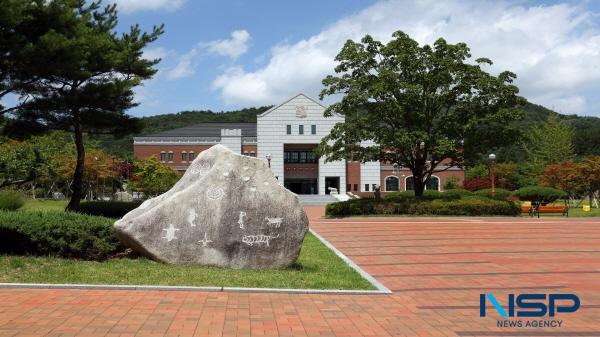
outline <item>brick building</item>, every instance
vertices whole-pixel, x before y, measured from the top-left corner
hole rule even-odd
[[[143,159],[153,156],[182,173],[199,153],[218,143],[226,146],[234,152],[263,159],[270,158],[271,168],[281,183],[293,192],[300,194],[329,194],[329,187],[337,188],[340,193],[370,194],[376,185],[381,186],[381,192],[411,190],[412,184],[410,170],[378,162],[363,163],[350,161],[337,161],[326,163],[323,158],[317,158],[313,151],[322,138],[327,135],[335,124],[344,121],[344,116],[338,115],[327,118],[323,116],[324,106],[303,94],[299,94],[281,104],[270,109],[257,117],[257,123],[204,123],[134,138],[134,154],[139,158]],[[445,171],[437,173],[428,184],[427,189],[442,190],[445,182],[452,177],[457,178],[461,183],[464,179],[464,171],[457,167],[450,167]]]

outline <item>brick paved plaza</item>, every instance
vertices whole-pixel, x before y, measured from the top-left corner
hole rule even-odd
[[[161,291],[0,289],[0,336],[312,336],[600,336],[600,221],[596,219],[546,217],[541,219],[519,218],[358,218],[330,220],[321,218],[322,207],[308,207],[311,226],[361,267],[394,292],[390,295],[327,295]],[[581,307],[577,313],[559,314],[554,319],[562,320],[561,328],[496,328],[497,313],[489,306],[489,317],[479,317],[479,293],[493,293],[504,305],[507,293],[575,293],[581,300]]]

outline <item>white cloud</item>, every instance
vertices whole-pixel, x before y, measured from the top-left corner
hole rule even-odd
[[[380,2],[367,8],[356,14],[339,20],[316,35],[294,43],[285,43],[272,48],[269,61],[264,67],[251,71],[236,67],[226,70],[214,80],[213,87],[221,93],[223,99],[227,104],[242,105],[256,105],[277,103],[300,91],[316,96],[322,88],[321,81],[327,74],[333,74],[335,56],[347,39],[358,40],[367,33],[383,41],[388,41],[395,30],[402,30],[421,43],[432,43],[441,36],[451,43],[466,42],[471,48],[473,57],[488,57],[496,63],[488,70],[494,73],[504,70],[511,70],[518,75],[517,83],[523,95],[532,101],[550,107],[554,105],[565,113],[594,113],[589,107],[598,106],[597,97],[581,95],[582,90],[600,86],[600,34],[594,14],[583,6],[560,4],[549,6],[524,6],[518,3],[487,1],[432,0],[422,1],[397,1]]]
[[[235,59],[240,56],[247,52],[248,48],[248,44],[250,40],[250,34],[245,30],[236,30],[231,33],[231,38],[229,39],[217,40],[206,43],[205,45],[208,52],[220,55],[229,57]]]
[[[169,54],[168,50],[162,47],[158,47],[154,48],[149,48],[144,50],[143,53],[143,57],[146,59],[150,60],[159,59],[163,59]]]
[[[138,11],[153,10],[161,10],[174,11],[178,9],[183,5],[186,0],[110,0],[110,2],[117,4],[117,9],[125,13],[129,13]]]
[[[172,80],[174,79],[178,79],[190,76],[194,74],[197,63],[196,57],[197,53],[196,47],[188,52],[180,56],[176,65],[172,68],[167,71],[167,78]]]

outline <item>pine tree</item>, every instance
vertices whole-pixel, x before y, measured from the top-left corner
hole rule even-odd
[[[11,52],[22,60],[13,65],[10,79],[23,99],[18,109],[12,111],[6,128],[11,134],[28,133],[42,133],[55,129],[73,132],[76,147],[77,159],[73,175],[73,193],[66,210],[77,210],[82,194],[82,183],[85,161],[84,134],[110,134],[119,136],[140,129],[140,124],[138,120],[127,115],[124,111],[136,105],[133,101],[133,88],[156,73],[154,67],[160,60],[147,60],[142,57],[142,50],[163,32],[163,26],[156,27],[149,33],[142,32],[138,26],[131,27],[130,31],[119,36],[115,31],[117,20],[116,4],[102,7],[100,1],[90,3],[83,0],[35,0],[22,12],[23,18],[13,29],[16,34],[27,38],[31,37],[30,31],[43,32],[30,43],[21,43]]]

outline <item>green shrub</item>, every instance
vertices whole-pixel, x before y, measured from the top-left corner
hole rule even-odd
[[[436,200],[426,203],[421,203],[413,205],[411,209],[411,214],[421,215],[468,216],[487,216],[491,215],[512,216],[516,216],[520,214],[521,210],[517,204],[511,201],[505,200],[495,200],[487,198],[476,197],[468,197],[458,200]]]
[[[114,233],[113,225],[114,219],[79,214],[59,211],[35,212],[16,212],[0,211],[0,254],[15,254],[50,255],[68,258],[76,258],[94,260],[102,260],[124,249],[119,243]]]
[[[326,207],[326,214],[333,216],[360,215],[375,214],[375,205],[380,204],[375,199],[371,198],[364,198],[360,199],[354,199],[343,202],[339,202],[328,204]]]
[[[512,192],[508,190],[500,188],[496,188],[495,191],[495,195],[494,199],[501,200],[505,200],[509,199],[512,195]],[[491,189],[482,189],[474,192],[475,195],[483,197],[492,198],[492,196]]]
[[[448,178],[444,184],[444,190],[446,190],[446,191],[454,189],[458,189],[460,185],[460,181],[458,177],[454,176],[452,176]]]
[[[463,189],[453,189],[442,192],[445,197],[445,199],[459,199],[465,197],[474,195],[473,194],[473,192]]]
[[[550,203],[558,199],[567,197],[567,193],[561,190],[556,189],[547,187],[530,186],[521,188],[514,193],[521,201],[530,201],[535,202]]]
[[[462,190],[451,190],[445,192],[441,192],[433,190],[427,190],[423,191],[423,195],[419,199],[423,200],[427,200],[446,199],[444,200],[460,199],[465,192],[470,194],[470,192]],[[385,200],[392,202],[403,202],[409,200],[416,199],[414,191],[404,191],[402,192],[393,192],[385,194]],[[458,191],[454,193],[453,191]]]
[[[407,200],[413,199],[415,198],[414,191],[403,191],[401,192],[392,192],[386,193],[384,198],[386,201],[395,202],[403,202]]]
[[[20,192],[13,190],[0,190],[0,210],[16,210],[22,207],[25,203],[25,198]]]
[[[126,214],[137,207],[142,203],[138,202],[110,201],[91,201],[89,202],[82,202],[80,205],[79,212],[84,214],[91,215],[101,216],[115,218],[122,218]]]
[[[378,202],[372,199],[361,199],[335,203],[327,205],[325,213],[329,216],[373,215],[379,214],[386,215],[455,215],[478,216],[495,215],[512,216],[516,216],[520,214],[520,208],[516,203],[506,200],[494,200],[489,198],[478,196],[465,196],[461,199],[437,199],[431,200],[423,199],[409,198],[399,201],[391,201],[387,199]]]

